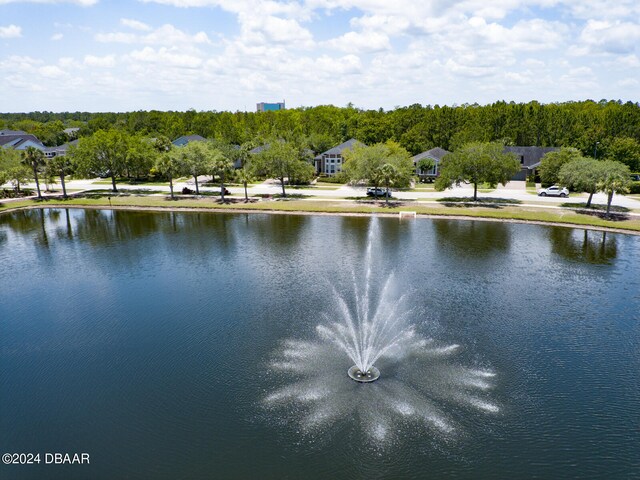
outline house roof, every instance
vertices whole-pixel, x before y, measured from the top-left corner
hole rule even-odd
[[[434,148],[416,155],[411,158],[414,164],[425,158],[431,158],[437,161],[441,161],[444,156],[450,152],[439,147]]]
[[[182,136],[173,141],[172,144],[176,146],[184,146],[191,142],[196,141],[203,141],[207,140],[203,137],[199,135],[195,134],[196,135],[190,135]]]
[[[522,167],[533,169],[538,167],[543,156],[547,153],[559,150],[559,147],[549,147],[527,146],[504,146],[504,152],[510,152],[522,157]]]
[[[70,142],[66,143],[62,145],[51,147],[46,147],[44,148],[44,152],[56,152],[56,154],[65,154],[70,146],[78,144],[79,140],[78,141],[77,139]]]
[[[353,138],[320,154],[315,158],[318,159],[325,155],[330,155],[341,154],[345,150],[350,149],[357,145],[361,145],[364,146],[365,144]]]
[[[35,136],[22,131],[0,130],[0,147],[11,148],[21,150],[29,146],[34,146],[35,148],[44,149],[44,146],[40,140]]]

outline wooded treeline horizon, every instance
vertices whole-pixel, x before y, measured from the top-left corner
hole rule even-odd
[[[534,101],[523,103],[501,101],[486,105],[434,106],[416,104],[391,110],[363,110],[350,105],[339,107],[328,105],[295,108],[273,112],[163,111],[156,110],[123,112],[54,112],[0,113],[0,128],[22,130],[35,135],[48,146],[60,145],[70,139],[61,131],[70,127],[79,127],[79,137],[88,136],[99,130],[119,129],[129,133],[152,137],[164,135],[173,140],[181,136],[193,134],[234,144],[254,143],[258,146],[264,139],[305,137],[314,152],[322,152],[353,137],[368,145],[394,140],[413,155],[437,147],[452,151],[471,141],[485,142],[500,141],[507,145],[553,147],[575,147],[591,157],[597,144],[598,154],[606,155],[607,146],[617,138],[631,138],[640,143],[640,103],[609,100],[585,100],[544,104]]]

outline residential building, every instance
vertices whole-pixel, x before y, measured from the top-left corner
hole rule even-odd
[[[203,141],[207,140],[205,138],[201,136],[196,134],[197,135],[190,135],[182,136],[173,141],[172,143],[174,146],[181,147],[186,146],[188,143],[196,141]]]
[[[531,174],[535,174],[536,169],[540,166],[541,158],[547,153],[560,150],[556,147],[519,146],[507,146],[503,149],[505,153],[510,152],[515,154],[520,163],[521,169],[517,174],[512,177],[512,180],[525,180]]]
[[[444,156],[450,152],[439,147],[437,147],[424,152],[423,152],[412,157],[413,164],[417,175],[421,181],[431,181],[439,175],[439,170],[440,164]],[[434,166],[428,170],[423,170],[418,167],[418,163],[424,159],[430,159],[434,162]]]
[[[58,156],[63,156],[67,154],[68,148],[72,145],[77,145],[79,140],[74,140],[59,146],[53,147],[45,147],[43,151],[46,158],[52,158]]]
[[[269,103],[265,102],[257,103],[257,112],[276,111],[285,109],[285,103],[283,99],[283,102],[279,103]]]
[[[344,162],[343,153],[344,151],[352,148],[357,145],[365,145],[361,142],[353,138],[318,155],[314,159],[315,166],[317,174],[323,174],[331,176],[334,175],[342,170],[342,166]]]
[[[17,150],[25,150],[29,147],[33,147],[43,151],[45,147],[39,139],[35,136],[22,131],[6,130],[0,130],[0,146],[4,148],[9,148]]]

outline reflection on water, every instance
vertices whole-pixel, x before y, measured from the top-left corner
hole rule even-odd
[[[456,250],[457,254],[470,257],[487,257],[498,254],[508,253],[511,245],[510,228],[508,224],[500,222],[447,220],[437,219],[434,223],[434,230],[437,236],[436,240],[438,247]]]
[[[616,236],[609,234],[606,231],[578,230],[556,227],[549,229],[549,238],[551,242],[552,251],[557,254],[568,260],[596,264],[608,264],[617,257],[617,243]]]

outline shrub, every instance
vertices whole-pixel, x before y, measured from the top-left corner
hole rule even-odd
[[[636,182],[632,182],[629,188],[629,193],[634,194],[640,194],[640,181],[634,181]]]

